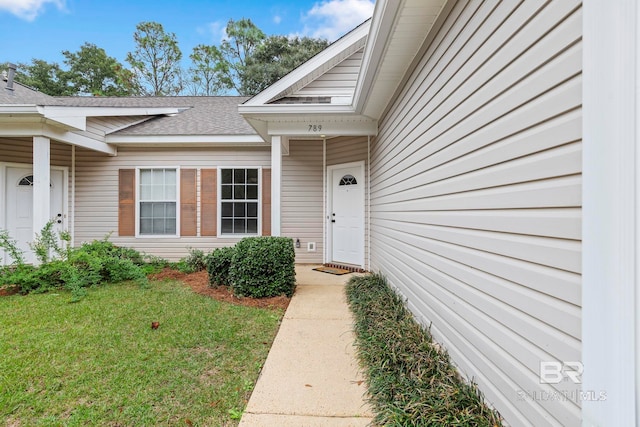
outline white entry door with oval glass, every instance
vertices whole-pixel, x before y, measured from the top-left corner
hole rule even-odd
[[[34,255],[29,246],[34,239],[33,226],[33,170],[28,167],[8,167],[6,169],[5,185],[6,209],[5,213],[6,223],[6,228],[11,238],[16,241],[19,249],[24,253],[26,262],[30,263],[34,261]],[[63,208],[64,190],[64,171],[59,169],[52,169],[50,176],[50,189],[51,193],[50,206],[50,216],[54,222],[54,228],[56,232],[64,230],[64,212]],[[4,263],[9,264],[13,262],[7,253],[3,255]]]
[[[356,162],[347,164],[330,166],[328,175],[329,179],[329,203],[330,207],[329,220],[331,241],[329,258],[332,262],[363,266],[364,262],[364,230],[365,226],[364,215],[365,195],[364,162]]]

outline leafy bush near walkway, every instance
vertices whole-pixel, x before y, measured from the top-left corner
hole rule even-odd
[[[378,274],[352,277],[346,285],[347,300],[355,318],[356,346],[361,364],[366,374],[371,403],[376,413],[375,424],[388,426],[500,426],[500,416],[484,404],[482,397],[475,386],[464,381],[450,362],[449,356],[433,341],[429,333],[414,318],[411,312],[406,308],[402,298],[390,288],[384,277]]]
[[[233,247],[215,249],[207,258],[207,269],[211,286],[228,285],[236,296],[258,298],[272,297],[284,295],[291,298],[295,289],[295,252],[292,239],[283,237],[268,237],[248,237],[241,240]]]

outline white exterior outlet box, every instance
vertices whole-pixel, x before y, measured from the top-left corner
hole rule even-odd
[[[307,251],[310,252],[315,252],[316,250],[316,242],[308,242],[307,245]]]

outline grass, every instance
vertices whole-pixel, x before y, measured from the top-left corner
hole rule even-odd
[[[222,303],[195,293],[177,282],[165,281],[142,287],[129,283],[90,288],[86,297],[78,303],[70,303],[70,293],[62,292],[0,298],[0,417],[9,426],[232,426],[237,424],[273,340],[283,312],[244,307]],[[160,322],[156,330],[151,329],[151,321]]]
[[[432,339],[428,331],[417,323],[400,296],[389,287],[383,276],[376,274],[350,278],[346,288],[348,303],[354,314],[357,352],[366,377],[369,393],[369,400],[376,414],[374,421],[375,425],[394,426],[500,426],[500,416],[485,405],[476,387],[464,381],[452,365],[448,356]]]

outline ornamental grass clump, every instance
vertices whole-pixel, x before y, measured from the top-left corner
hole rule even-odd
[[[430,333],[421,326],[406,307],[402,298],[390,288],[384,277],[378,274],[352,277],[347,284],[346,290],[348,302],[355,318],[356,345],[359,358],[366,375],[370,401],[376,414],[374,421],[377,425],[393,426],[501,426],[499,415],[485,404],[481,395],[474,384],[465,382],[450,362],[449,356],[437,343],[433,342]]]

